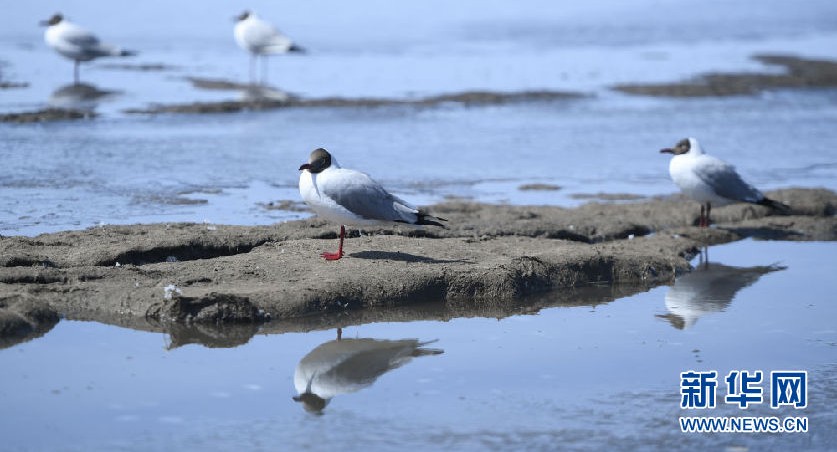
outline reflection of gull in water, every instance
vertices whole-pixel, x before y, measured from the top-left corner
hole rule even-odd
[[[112,95],[117,94],[117,91],[102,90],[92,85],[84,83],[72,84],[61,86],[53,92],[48,100],[48,104],[52,107],[56,108],[86,111],[90,111],[94,110],[100,101],[105,98]]]
[[[700,317],[710,313],[724,311],[731,303],[738,291],[755,283],[762,275],[787,268],[779,265],[747,267],[733,267],[715,263],[703,262],[695,270],[676,279],[674,284],[669,290],[665,298],[665,304],[669,314],[657,316],[666,319],[677,329],[689,328],[695,324]]]
[[[246,84],[220,79],[209,79],[197,77],[185,77],[196,88],[208,90],[231,91],[237,91],[241,93],[241,101],[257,103],[262,102],[276,102],[280,103],[289,101],[292,96],[288,93],[284,91],[264,85]]]
[[[241,91],[242,95],[242,101],[247,102],[286,102],[290,99],[290,95],[284,91],[260,85],[251,85]]]
[[[297,365],[294,376],[294,384],[299,395],[294,397],[295,401],[302,403],[306,411],[320,413],[334,396],[357,391],[371,385],[378,377],[411,361],[413,357],[441,354],[444,350],[421,348],[432,342],[420,342],[415,339],[391,340],[367,339],[342,339],[338,339],[321,344],[305,356]]]

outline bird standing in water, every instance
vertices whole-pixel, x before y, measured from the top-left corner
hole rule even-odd
[[[136,55],[136,52],[122,49],[112,45],[101,43],[99,39],[89,31],[69,21],[57,12],[50,19],[40,22],[41,26],[47,26],[44,37],[46,43],[61,55],[74,61],[74,84],[79,85],[79,63],[102,57],[114,56],[123,57]]]
[[[250,83],[255,84],[255,68],[258,57],[265,57],[272,54],[281,54],[293,52],[303,53],[304,49],[294,43],[291,39],[280,32],[272,25],[256,16],[253,12],[246,11],[235,17],[234,37],[239,46],[250,53]],[[266,82],[266,74],[267,63],[264,59],[262,65],[263,70],[262,85]]]

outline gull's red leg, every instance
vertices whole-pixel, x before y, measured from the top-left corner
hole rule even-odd
[[[340,259],[343,255],[343,243],[345,235],[345,226],[341,225],[339,237],[339,247],[336,253],[323,252],[321,255],[323,257],[327,260],[336,260]]]
[[[710,219],[711,203],[707,202],[706,207],[706,227],[709,227],[710,225]]]
[[[701,202],[700,208],[699,227],[704,227],[706,226],[705,215],[705,205]]]

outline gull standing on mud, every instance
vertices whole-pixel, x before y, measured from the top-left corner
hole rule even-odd
[[[60,13],[56,13],[50,19],[40,22],[41,26],[47,26],[44,37],[46,43],[61,55],[74,61],[74,84],[79,84],[79,66],[81,62],[91,61],[96,58],[110,56],[118,56],[122,57],[136,55],[136,52],[122,49],[112,45],[101,43],[97,37],[89,31],[67,20]]]
[[[693,138],[687,138],[678,142],[675,147],[662,149],[660,153],[668,153],[673,155],[669,166],[669,170],[671,178],[684,194],[701,203],[699,226],[708,227],[710,223],[710,212],[712,204],[719,206],[740,202],[762,205],[782,211],[790,210],[788,205],[765,197],[760,191],[744,181],[733,166],[715,157],[705,154],[697,140]]]
[[[245,11],[239,15],[235,17],[234,37],[239,46],[250,53],[250,83],[254,84],[256,59],[260,56],[265,57],[272,54],[282,54],[292,52],[304,53],[304,49],[292,42],[290,38],[281,33],[269,23],[259,18],[252,11]],[[267,61],[263,59],[263,74],[267,66]],[[266,83],[263,76],[262,84]]]
[[[385,225],[395,223],[403,223],[415,225],[432,225],[446,227],[440,222],[447,219],[432,216],[388,192],[378,183],[366,174],[355,170],[341,168],[331,154],[323,148],[318,148],[310,154],[309,162],[300,166],[299,190],[303,199],[320,217],[340,224],[339,245],[338,251],[334,253],[325,252],[321,254],[326,260],[337,260],[343,256],[343,243],[345,236],[345,225]]]

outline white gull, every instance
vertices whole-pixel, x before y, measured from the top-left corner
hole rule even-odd
[[[662,149],[660,153],[668,153],[673,155],[669,167],[670,176],[683,193],[701,204],[699,226],[708,228],[710,221],[710,213],[712,204],[719,206],[740,202],[762,205],[782,211],[789,211],[789,206],[766,197],[757,189],[743,180],[732,165],[705,153],[696,138],[687,138],[678,142],[675,147]]]
[[[432,225],[444,227],[439,221],[448,221],[442,218],[432,216],[387,191],[367,174],[355,170],[342,168],[328,151],[319,147],[310,154],[309,162],[300,166],[299,190],[303,199],[314,211],[318,216],[341,225],[339,250],[335,253],[321,253],[328,260],[337,260],[343,256],[343,243],[345,236],[345,225],[390,225],[394,223],[404,223],[414,225]]]

